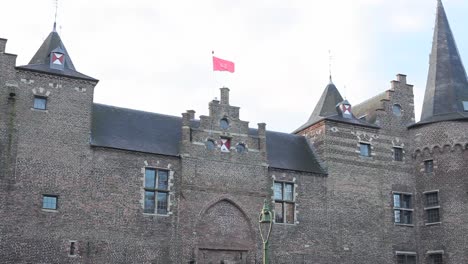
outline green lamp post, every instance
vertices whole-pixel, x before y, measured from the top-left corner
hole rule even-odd
[[[269,240],[272,229],[273,221],[272,216],[273,218],[273,214],[269,207],[269,205],[266,199],[265,198],[263,207],[259,216],[259,228],[262,241],[263,245],[263,264],[267,264],[269,263],[268,252],[269,244]]]

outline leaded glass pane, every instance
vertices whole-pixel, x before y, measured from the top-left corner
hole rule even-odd
[[[402,198],[401,204],[402,208],[412,208],[411,197],[412,199],[411,195],[402,195],[401,194]]]
[[[400,264],[406,264],[406,256],[404,255],[397,255],[397,263]]]
[[[294,204],[290,203],[285,203],[284,205],[285,211],[286,223],[290,224],[294,224]]]
[[[284,200],[291,201],[293,201],[293,184],[285,184],[284,193]]]
[[[167,214],[167,204],[168,198],[167,200],[168,193],[163,192],[159,192],[157,195],[157,213],[160,214]]]
[[[394,219],[395,223],[401,223],[401,211],[399,210],[394,210]]]
[[[148,188],[154,188],[155,186],[155,170],[151,169],[146,169],[145,174],[145,187]]]
[[[278,223],[282,223],[284,222],[283,213],[283,203],[275,203],[275,222]]]
[[[443,258],[442,254],[434,254],[430,255],[431,262],[429,263],[434,264],[443,264]]]
[[[403,161],[403,152],[402,148],[394,148],[394,160],[397,161]]]
[[[279,183],[275,182],[274,185],[274,194],[275,200],[282,200],[283,198],[283,196],[282,183]]]
[[[426,194],[426,205],[427,207],[436,206],[438,205],[438,193],[436,192],[432,193],[430,193]]]
[[[151,191],[145,191],[144,209],[144,212],[147,213],[154,213],[155,207],[155,192]]]
[[[49,209],[56,210],[57,208],[57,197],[53,196],[43,196],[43,204],[42,208],[45,209]]]
[[[47,99],[43,97],[35,97],[34,100],[34,109],[45,110],[46,110],[46,107]]]
[[[433,160],[428,160],[424,162],[425,166],[425,172],[428,173],[432,173],[433,171]]]
[[[394,203],[394,207],[399,208],[401,208],[401,203],[400,196],[401,198],[400,194],[394,194],[393,197]]]
[[[365,156],[369,157],[370,155],[370,146],[369,144],[361,143],[360,144],[360,154],[361,156]]]
[[[408,255],[407,258],[407,262],[405,263],[410,264],[416,264],[416,256]]]
[[[427,218],[428,216],[427,222],[430,223],[435,223],[440,222],[439,209],[437,208],[435,209],[431,209],[427,210]]]
[[[167,190],[168,188],[168,171],[163,170],[159,170],[158,173],[158,189],[163,190]]]
[[[407,224],[412,224],[412,211],[402,211],[403,215],[402,219],[402,223]]]

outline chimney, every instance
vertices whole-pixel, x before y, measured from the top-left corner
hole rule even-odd
[[[229,105],[229,90],[230,92],[229,88],[225,87],[221,88],[220,87],[221,93],[221,104]]]
[[[190,115],[187,111],[186,113],[182,113],[182,141],[190,141]]]
[[[195,118],[195,111],[193,110],[187,110],[187,114],[189,115],[189,120],[194,120]]]
[[[6,46],[7,40],[7,39],[0,38],[0,53],[5,53]]]
[[[260,152],[266,152],[266,124],[264,123],[258,123],[258,128],[259,144],[259,148]]]
[[[397,74],[397,81],[398,81],[402,84],[407,84],[407,80],[406,78],[407,76],[403,74]]]

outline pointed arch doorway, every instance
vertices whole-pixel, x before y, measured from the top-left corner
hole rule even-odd
[[[246,264],[255,263],[255,258],[256,248],[253,237],[255,236],[250,221],[244,212],[232,200],[224,199],[211,205],[203,212],[197,225],[197,238],[198,250],[197,263],[202,264]]]

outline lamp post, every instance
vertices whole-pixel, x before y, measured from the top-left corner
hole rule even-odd
[[[272,216],[273,218],[273,214],[269,207],[269,205],[266,199],[265,198],[263,207],[259,216],[259,228],[262,241],[263,245],[263,264],[268,264],[269,262],[268,254],[269,240],[272,229],[273,221]]]

